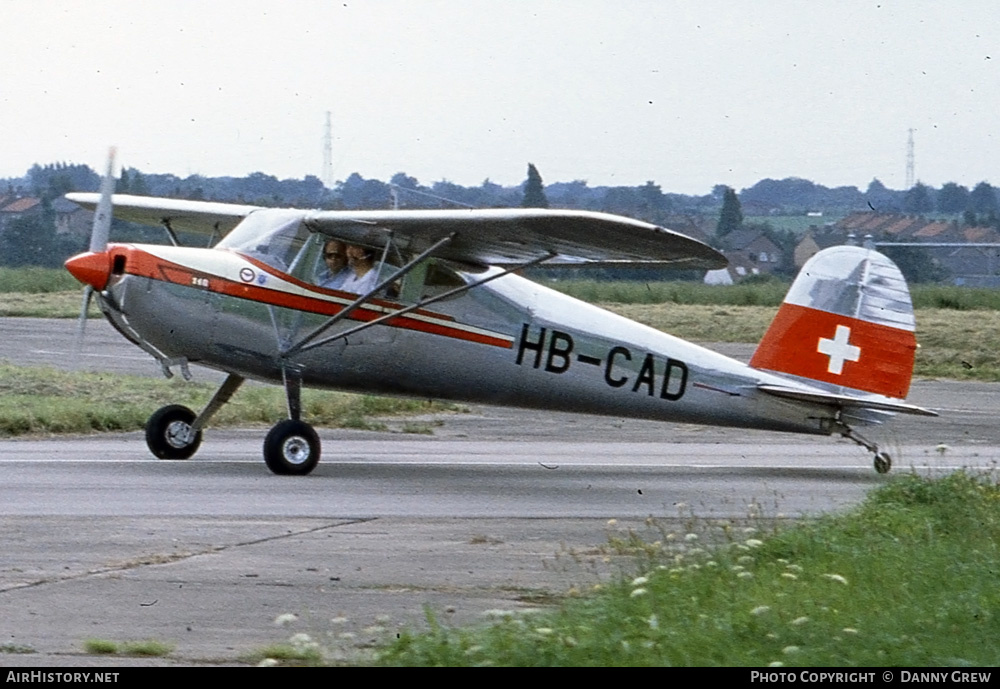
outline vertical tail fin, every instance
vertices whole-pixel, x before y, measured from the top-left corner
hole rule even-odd
[[[878,394],[900,399],[905,398],[909,390],[916,348],[914,313],[906,282],[896,265],[888,258],[874,250],[851,246],[835,246],[818,253],[804,265],[750,362],[753,367],[792,375],[840,392],[846,389]]]

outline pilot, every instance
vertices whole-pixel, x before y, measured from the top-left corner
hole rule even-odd
[[[358,294],[367,294],[377,283],[378,271],[374,269],[375,257],[375,251],[358,245],[346,245],[346,252],[348,267],[348,275],[338,289]]]
[[[347,244],[337,240],[328,240],[323,247],[323,259],[325,267],[320,273],[316,281],[318,286],[330,289],[341,289],[344,282],[353,273],[348,266],[348,260],[346,252]]]

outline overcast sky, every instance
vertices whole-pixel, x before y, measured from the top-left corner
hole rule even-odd
[[[873,177],[896,189],[904,188],[908,129],[914,128],[916,176],[926,184],[1000,182],[1000,7],[995,0],[760,1],[580,0],[318,1],[201,0],[188,2],[5,0],[0,25],[0,177],[21,176],[31,164],[64,161],[102,168],[107,145],[117,144],[122,164],[145,172],[242,176],[258,170],[281,178],[322,175],[325,112],[332,117],[334,179],[354,173],[385,180],[401,170],[427,184],[444,179],[464,185],[521,183],[532,161],[547,183],[580,179],[596,185],[637,185],[653,179],[667,192],[705,194],[717,183],[743,188],[765,178],[803,177],[828,186],[853,185],[864,190]]]

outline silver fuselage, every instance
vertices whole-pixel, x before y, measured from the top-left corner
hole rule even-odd
[[[760,383],[807,387],[801,383],[756,369],[712,351],[580,301],[511,273],[413,313],[318,347],[288,354],[289,346],[323,324],[351,298],[304,284],[230,250],[131,245],[129,258],[106,286],[101,306],[109,319],[130,339],[169,358],[182,359],[252,379],[281,384],[283,367],[295,367],[306,386],[364,393],[398,395],[688,423],[698,423],[828,435],[834,412],[825,406],[777,398],[757,391]],[[391,299],[364,305],[324,334],[324,338],[392,310]],[[456,273],[463,280],[479,280],[490,273]],[[150,265],[133,271],[133,254]]]

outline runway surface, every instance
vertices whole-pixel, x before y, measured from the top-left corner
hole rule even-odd
[[[482,621],[484,610],[524,608],[575,586],[587,588],[623,565],[607,551],[608,538],[631,528],[655,540],[673,532],[680,539],[696,522],[704,530],[720,519],[767,529],[775,521],[847,508],[887,478],[872,471],[869,454],[847,440],[476,407],[471,413],[437,416],[434,436],[321,429],[325,457],[312,476],[297,478],[271,476],[259,458],[265,429],[208,430],[197,458],[177,463],[151,459],[140,433],[0,441],[0,518],[5,541],[0,567],[0,645],[33,648],[38,654],[0,654],[0,665],[103,665],[110,661],[81,653],[85,638],[159,639],[176,645],[169,658],[143,661],[114,659],[111,664],[182,664],[238,663],[249,652],[304,630],[346,650],[404,625],[421,625],[426,605],[447,623]],[[941,410],[942,419],[901,419],[875,436],[895,456],[896,471],[944,472],[967,466],[994,467],[1000,454],[1000,385],[916,381],[909,401]],[[75,322],[0,318],[0,358],[19,364],[69,366]],[[157,365],[101,322],[91,322],[83,355],[86,369],[158,375]],[[285,612],[298,616],[289,627],[277,627],[274,619]],[[746,358],[753,347],[729,345],[725,353]],[[196,370],[198,379],[217,374]]]

